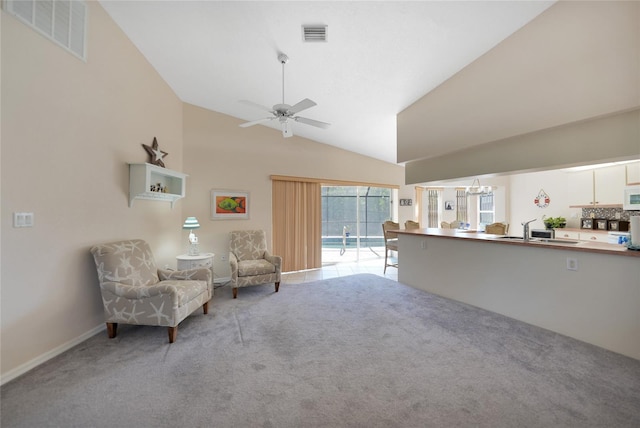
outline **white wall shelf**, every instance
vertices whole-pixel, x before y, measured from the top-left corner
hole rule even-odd
[[[129,164],[130,172],[129,201],[129,207],[132,207],[135,199],[140,199],[164,201],[171,202],[172,209],[177,200],[185,197],[186,179],[187,175],[182,173],[171,170],[147,163],[140,164]],[[157,191],[159,186],[162,191]]]

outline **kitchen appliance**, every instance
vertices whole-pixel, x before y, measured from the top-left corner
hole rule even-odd
[[[610,244],[614,244],[627,245],[630,240],[631,236],[630,233],[624,232],[609,232],[608,235],[608,241],[606,241]]]
[[[623,210],[640,210],[640,185],[636,185],[632,186],[625,186],[624,191]]]
[[[532,229],[531,232],[531,238],[555,239],[555,230],[551,229]]]

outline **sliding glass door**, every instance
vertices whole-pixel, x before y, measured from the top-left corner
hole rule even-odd
[[[345,262],[351,262],[380,257],[384,257],[384,242],[382,232],[382,223],[392,218],[392,189],[368,186],[322,186],[321,192],[322,198],[322,264],[331,264]]]

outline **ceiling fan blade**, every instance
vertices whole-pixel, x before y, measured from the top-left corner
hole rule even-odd
[[[238,126],[245,128],[258,124],[275,119],[275,117],[271,118],[265,118],[252,121],[243,123]]]
[[[293,136],[292,128],[291,126],[291,122],[288,120],[281,122],[282,132],[284,138],[287,138]]]
[[[323,122],[303,117],[294,117],[294,119],[298,122],[300,122],[309,125],[321,128],[326,129],[330,127],[330,124],[328,123]]]
[[[315,102],[307,98],[303,100],[294,105],[288,109],[288,113],[294,114],[314,106],[317,105]]]
[[[273,109],[247,100],[241,100],[238,102],[266,111],[272,113],[274,112]]]

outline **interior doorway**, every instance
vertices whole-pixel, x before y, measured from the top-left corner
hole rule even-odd
[[[379,258],[384,258],[384,240],[382,230],[382,223],[392,218],[393,208],[393,190],[389,188],[366,186],[328,186],[323,185],[321,190],[322,204],[322,265],[346,262],[355,262]]]

